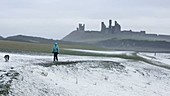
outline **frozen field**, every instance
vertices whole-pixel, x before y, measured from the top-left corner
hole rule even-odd
[[[45,55],[31,55],[19,54],[5,53],[0,53],[0,94],[9,96],[170,96],[170,68],[169,70],[170,62],[170,54],[160,53],[155,55],[154,53],[138,53],[137,55],[142,57],[154,63],[150,64],[142,61],[109,57],[103,57],[83,56],[63,55],[59,55],[59,63],[53,63],[52,60],[53,57],[47,54]],[[133,55],[134,52],[127,52],[116,51],[111,53],[106,51],[106,54],[122,54]],[[10,54],[10,62],[4,62],[3,56],[6,54]],[[154,65],[161,65],[160,67]],[[168,67],[161,67],[162,65]],[[89,52],[86,49],[85,52]],[[82,51],[81,49],[77,51]],[[98,52],[101,53],[105,52]]]

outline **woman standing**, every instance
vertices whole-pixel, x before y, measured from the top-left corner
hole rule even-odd
[[[52,52],[54,55],[54,60],[53,58],[54,62],[56,59],[58,62],[58,58],[59,50],[58,44],[59,43],[55,42],[53,47]]]

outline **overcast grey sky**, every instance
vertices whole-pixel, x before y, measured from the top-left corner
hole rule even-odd
[[[170,35],[170,0],[0,0],[0,36],[5,36],[3,37],[21,34],[26,35],[37,36],[56,39],[61,39],[72,31],[75,30],[79,23],[86,24],[86,30],[100,30],[100,22],[104,21],[107,26],[108,24],[108,19],[117,20],[122,27],[122,30],[128,30],[130,29],[136,31],[144,30],[148,33],[165,34]]]

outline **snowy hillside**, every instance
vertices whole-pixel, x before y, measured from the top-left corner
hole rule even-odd
[[[59,63],[52,62],[52,56],[48,55],[49,54],[43,55],[31,55],[21,54],[5,53],[0,53],[0,93],[3,96],[64,96],[170,96],[170,70],[168,66],[170,65],[170,54],[166,54],[160,53],[155,56],[154,53],[138,53],[137,55],[147,59],[154,63],[151,64],[141,61],[111,57],[101,57],[83,56],[63,55],[59,55]],[[107,54],[122,54],[133,55],[134,52],[129,52],[127,51],[123,52],[119,51],[115,51]],[[10,54],[10,62],[4,62],[3,56],[6,54]],[[162,65],[168,67],[161,67]],[[77,51],[83,51],[82,49]],[[103,51],[98,53],[104,53]],[[160,67],[156,65],[161,65]]]

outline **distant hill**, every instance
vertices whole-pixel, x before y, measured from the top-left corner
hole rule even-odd
[[[56,40],[50,39],[39,37],[30,36],[20,35],[15,35],[17,36],[12,36],[5,38],[1,39],[3,40],[16,41],[23,42],[36,43],[40,43],[47,44],[45,43],[49,44],[54,43],[56,41],[61,44],[67,45],[68,46],[73,45],[71,46],[75,45],[75,46],[79,45],[84,46],[82,45],[87,45],[89,44],[74,42],[68,41]]]
[[[150,38],[146,36],[142,38],[142,37],[135,38],[135,35],[128,36],[124,37],[119,36],[118,34],[116,35],[110,34],[106,34],[94,32],[82,31],[74,31],[69,34],[69,35],[62,39],[63,41],[67,41],[83,43],[92,44],[105,48],[116,50],[120,50],[143,51],[153,51],[166,52],[170,52],[170,42],[165,40],[161,39]]]
[[[118,50],[124,50],[139,51],[153,51],[166,52],[170,52],[170,42],[164,41],[154,41],[140,40],[124,39],[120,40],[114,39],[110,39],[108,40],[107,40],[96,43],[96,45],[101,46],[107,48]]]
[[[5,39],[1,36],[0,36],[0,40]]]
[[[25,42],[38,43],[52,43],[55,41],[52,39],[48,39],[40,37],[27,36],[23,35],[18,35],[14,36],[11,36],[3,39],[5,40],[18,41]]]
[[[5,38],[1,39],[0,42],[0,51],[3,52],[29,52],[27,53],[32,52],[40,52],[51,53],[51,52],[53,45],[53,44],[56,40],[43,38],[39,37],[26,36],[22,35],[18,35],[16,36],[12,36]],[[104,48],[99,47],[101,46],[96,46],[92,44],[79,43],[75,42],[71,42],[67,41],[57,40],[57,41],[59,45],[60,49],[60,53],[63,54],[74,54],[76,53],[66,49],[78,49],[95,50],[104,50]]]
[[[99,31],[86,31],[85,28],[85,24],[79,24],[78,29],[73,31],[62,39],[63,41],[67,41],[83,43],[92,44],[106,48],[120,50],[125,50],[142,51],[169,51],[170,53],[170,36],[168,35],[147,34],[146,33],[145,31],[140,31],[138,32],[130,30],[123,30],[122,32],[120,24],[117,23],[117,21],[115,21],[115,25],[113,26],[112,27],[112,22],[113,21],[109,20],[109,25],[107,28],[104,22],[101,22],[101,30]]]
[[[113,38],[113,36],[108,34],[101,34],[103,33],[99,34],[98,32],[92,31],[94,32],[90,32],[86,31],[88,32],[84,31],[74,31],[72,32],[61,40],[65,41],[78,42],[88,43],[91,44],[101,41]]]

